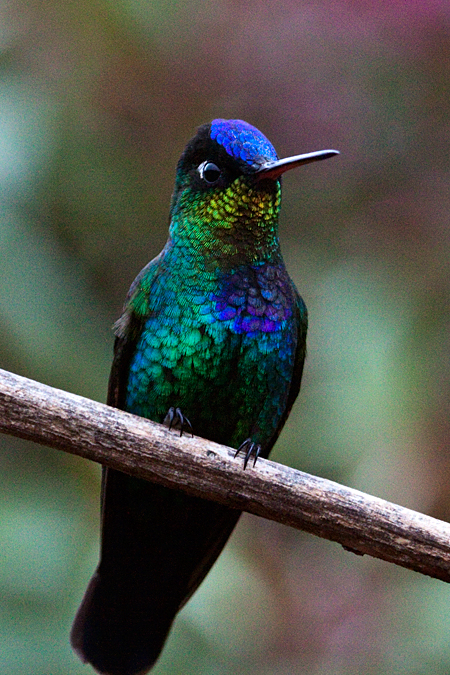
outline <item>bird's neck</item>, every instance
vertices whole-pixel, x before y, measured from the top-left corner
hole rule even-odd
[[[172,212],[168,246],[187,258],[196,265],[211,270],[211,268],[230,269],[245,265],[249,265],[278,260],[280,256],[278,233],[278,218],[280,202],[280,191],[264,192],[248,189],[244,194],[240,194],[238,200],[234,191],[222,193],[216,198],[205,199],[201,196],[186,195],[186,200],[180,199],[178,206]]]

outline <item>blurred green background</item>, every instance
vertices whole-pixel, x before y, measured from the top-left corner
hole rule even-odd
[[[285,178],[280,235],[287,265],[310,311],[309,351],[301,394],[272,458],[444,519],[450,519],[449,391],[450,235],[449,143],[450,139],[450,4],[444,0],[307,2],[252,0],[175,1],[141,0],[4,0],[0,7],[0,367],[104,402],[113,344],[112,327],[134,275],[164,244],[176,160],[197,126],[218,116],[243,118],[263,130],[282,156],[331,147],[341,150],[341,157],[290,173]],[[245,515],[217,565],[178,619],[154,675],[357,675],[447,675],[450,671],[450,586],[367,557],[359,558],[331,543]],[[68,630],[98,556],[99,467],[75,457],[3,436],[0,440],[0,672],[4,675],[90,675],[69,648]]]

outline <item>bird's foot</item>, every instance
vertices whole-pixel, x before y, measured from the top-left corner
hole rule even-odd
[[[257,460],[260,454],[261,450],[261,445],[254,442],[251,438],[247,438],[238,448],[234,456],[235,458],[241,452],[245,453],[244,460],[244,471],[249,461],[252,456],[254,457],[253,466],[255,466]]]
[[[180,436],[183,436],[183,431],[187,431],[193,436],[192,426],[188,418],[184,416],[180,408],[170,407],[164,419],[164,424],[170,429],[175,429],[180,431]]]

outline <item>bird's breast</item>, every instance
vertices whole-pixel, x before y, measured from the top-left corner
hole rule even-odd
[[[265,264],[242,267],[221,275],[212,283],[192,278],[188,288],[184,288],[178,279],[177,293],[172,287],[170,294],[172,302],[158,305],[158,310],[152,311],[145,323],[131,362],[127,390],[127,410],[162,422],[169,406],[179,406],[193,423],[199,418],[205,424],[214,424],[209,412],[204,412],[213,405],[226,409],[232,418],[239,415],[245,398],[249,398],[257,413],[269,391],[287,391],[292,374],[297,340],[297,327],[294,315],[294,291],[286,271],[281,266]],[[221,437],[222,442],[230,442],[231,433]],[[171,280],[165,279],[164,288],[166,293]]]
[[[218,289],[210,295],[211,317],[213,321],[226,322],[230,331],[237,334],[262,333],[273,333],[282,331],[293,316],[294,300],[292,285],[284,267],[267,263],[244,267],[229,273],[222,278]]]

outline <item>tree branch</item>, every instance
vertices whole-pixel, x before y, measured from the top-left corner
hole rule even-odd
[[[242,458],[234,459],[234,450],[197,437],[182,437],[161,425],[79,396],[58,390],[0,369],[0,431],[87,458],[126,473],[264,517],[337,542],[356,553],[377,557],[445,581],[450,581],[450,525],[446,523],[335,483],[263,459],[243,471]]]

